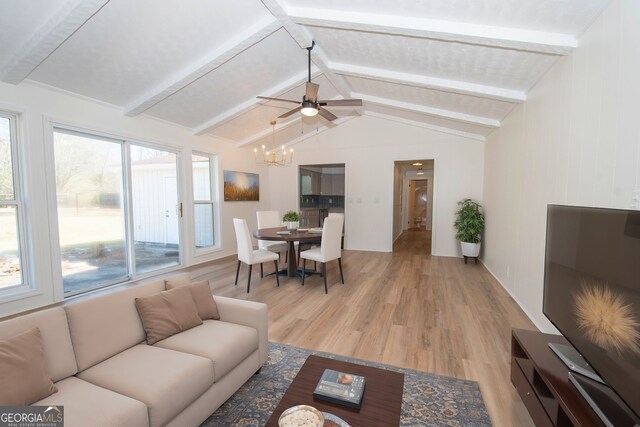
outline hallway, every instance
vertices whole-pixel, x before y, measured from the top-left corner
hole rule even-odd
[[[396,256],[419,255],[431,255],[432,231],[421,228],[410,228],[402,233],[395,241],[393,247],[393,255]]]

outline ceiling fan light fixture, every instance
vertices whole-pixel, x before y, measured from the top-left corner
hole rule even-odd
[[[301,113],[306,116],[308,117],[312,117],[318,114],[318,110],[315,103],[307,100],[306,100],[302,102],[302,106]]]

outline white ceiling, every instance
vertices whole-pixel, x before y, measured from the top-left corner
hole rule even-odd
[[[340,118],[332,123],[322,118],[302,119],[299,113],[277,122],[276,135],[277,144],[297,142],[317,132],[365,114],[477,139],[483,141],[517,103],[525,102],[530,89],[559,56],[571,54],[577,47],[577,40],[605,6],[608,0],[269,0],[135,0],[24,0],[18,1],[0,0],[0,79],[13,85],[28,79],[117,106],[128,116],[145,114],[192,129],[195,134],[211,134],[247,147],[272,141],[270,121],[296,104],[257,100],[256,95],[301,100],[307,75],[307,47],[316,42],[312,55],[312,80],[320,85],[319,99],[363,98],[363,108],[329,107]]]

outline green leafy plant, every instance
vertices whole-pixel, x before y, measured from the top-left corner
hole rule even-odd
[[[482,206],[478,203],[470,199],[465,199],[465,200],[458,202],[459,208],[456,214],[456,219],[453,226],[457,229],[456,238],[462,242],[473,243],[480,243],[485,224],[484,217],[482,210]]]
[[[286,222],[293,222],[298,221],[300,220],[300,216],[297,212],[290,210],[284,214],[282,220]]]

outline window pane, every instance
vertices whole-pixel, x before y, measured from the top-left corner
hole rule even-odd
[[[209,157],[197,155],[192,155],[193,184],[194,200],[211,200],[211,193],[210,184],[211,180],[210,171],[210,161]]]
[[[55,167],[63,282],[64,292],[69,293],[126,280],[128,276],[125,236],[125,226],[123,204],[123,185],[122,144],[83,136],[62,133],[55,131],[54,135]]]
[[[12,200],[16,197],[14,195],[13,172],[11,150],[11,131],[10,120],[4,117],[0,117],[0,200]]]
[[[199,203],[194,205],[195,238],[195,242],[196,248],[210,247],[214,245],[214,233],[213,210],[213,203]]]
[[[131,166],[135,252],[136,272],[140,274],[172,266],[179,264],[179,222],[177,174],[177,157],[175,153],[149,148],[131,145]]]
[[[19,252],[19,243],[17,227],[17,211],[16,206],[6,205],[0,205],[0,289],[10,286],[22,284],[21,266]]]

